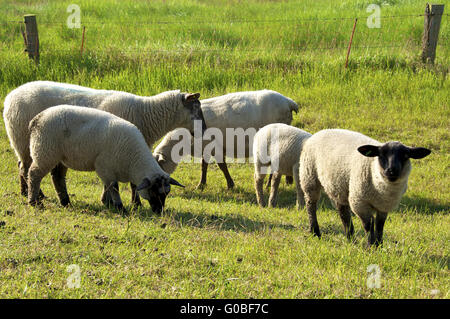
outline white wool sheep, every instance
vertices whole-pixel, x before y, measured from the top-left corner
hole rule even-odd
[[[28,200],[31,205],[40,205],[39,192],[41,179],[59,164],[58,174],[52,174],[52,179],[62,206],[67,206],[70,202],[66,187],[65,176],[68,168],[83,171],[96,171],[104,185],[104,191],[102,197],[102,202],[107,205],[112,205],[119,209],[124,210],[118,190],[115,186],[117,182],[130,182],[137,185],[137,190],[141,196],[149,201],[152,208],[155,212],[160,212],[164,205],[166,196],[170,190],[170,184],[182,186],[161,169],[150,152],[143,136],[136,126],[110,113],[99,110],[67,105],[61,105],[46,109],[33,118],[29,125],[30,135],[30,151],[32,162],[28,174]]]
[[[399,142],[390,142],[383,144],[360,133],[338,129],[320,130],[305,142],[300,158],[300,175],[301,186],[304,192],[307,211],[309,216],[311,232],[320,237],[320,232],[316,216],[317,204],[322,188],[334,204],[340,215],[347,237],[350,238],[354,232],[351,216],[351,211],[359,217],[368,236],[368,245],[382,243],[383,228],[388,212],[396,208],[407,188],[408,177],[411,170],[410,158],[419,159],[429,155],[431,151],[425,148],[418,147],[414,148],[406,146]]]
[[[29,139],[28,124],[36,114],[52,106],[67,104],[95,108],[106,111],[133,123],[142,133],[149,147],[166,133],[178,127],[182,127],[193,130],[193,120],[200,120],[204,123],[198,98],[199,94],[180,93],[179,91],[170,91],[149,97],[143,97],[124,92],[108,90],[97,90],[76,85],[45,81],[36,81],[27,83],[11,91],[5,99],[3,115],[7,133],[11,144],[19,160],[20,170],[19,174],[21,185],[21,193],[26,196],[27,192],[27,185],[26,178],[28,169],[31,163],[29,151]],[[134,196],[134,185],[132,185],[133,194],[136,204],[140,204],[138,196]]]
[[[201,106],[207,128],[218,128],[222,133],[223,141],[216,141],[218,147],[223,148],[223,155],[227,154],[226,144],[231,141],[226,140],[226,128],[234,129],[241,128],[245,130],[253,128],[256,130],[270,123],[283,123],[290,124],[292,120],[292,111],[298,112],[298,105],[291,99],[277,92],[269,90],[261,90],[257,91],[237,92],[217,97],[201,100]],[[153,153],[158,162],[166,172],[171,173],[176,169],[178,163],[172,160],[171,154],[173,146],[178,143],[179,130],[175,130],[167,134],[163,140],[155,149]],[[228,188],[232,188],[235,185],[228,171],[224,158],[217,156],[216,160],[226,179]],[[202,176],[198,187],[203,187],[206,183],[206,178],[208,162],[202,159]],[[251,150],[251,140],[246,138],[244,148],[245,153],[243,157],[248,157]],[[204,141],[203,148],[211,142]],[[234,157],[242,157],[234,151]]]
[[[300,186],[299,178],[299,161],[303,143],[311,136],[311,134],[298,128],[289,125],[278,123],[274,124],[270,124],[260,129],[255,135],[253,145],[253,156],[255,172],[254,177],[257,201],[260,206],[265,206],[265,202],[263,196],[263,185],[265,176],[268,172],[270,166],[270,173],[274,175],[271,180],[271,189],[269,199],[269,207],[275,207],[277,202],[279,185],[282,175],[293,176],[295,181],[297,197],[297,207],[304,205],[304,196]]]

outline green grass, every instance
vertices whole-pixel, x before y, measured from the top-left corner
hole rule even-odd
[[[230,170],[237,188],[228,192],[222,173],[214,165],[210,166],[207,188],[203,191],[193,189],[200,178],[200,165],[188,163],[180,165],[173,177],[187,185],[186,189],[173,189],[166,203],[166,210],[162,216],[152,214],[148,204],[127,218],[103,208],[99,199],[102,187],[95,173],[68,172],[68,187],[74,207],[60,208],[49,177],[44,178],[45,210],[31,209],[19,192],[16,160],[1,122],[0,131],[0,297],[9,298],[368,298],[449,298],[450,182],[450,149],[449,29],[448,16],[443,16],[435,67],[425,67],[419,62],[423,17],[388,18],[392,16],[423,14],[425,5],[420,1],[384,1],[381,29],[369,29],[365,24],[366,6],[374,1],[154,1],[76,1],[82,11],[82,22],[86,27],[85,53],[80,57],[81,29],[70,30],[65,27],[67,5],[74,1],[7,1],[0,3],[0,109],[7,93],[20,84],[39,79],[74,83],[97,88],[117,89],[143,95],[151,95],[171,89],[200,93],[205,98],[242,90],[273,89],[296,100],[301,107],[292,124],[311,132],[335,127],[356,130],[382,141],[399,140],[408,145],[423,146],[432,149],[430,157],[414,162],[408,189],[398,209],[390,213],[385,227],[384,246],[376,250],[365,250],[364,232],[359,221],[354,219],[356,234],[354,242],[347,242],[338,215],[324,198],[317,216],[324,236],[319,240],[309,235],[306,210],[295,210],[295,190],[282,182],[278,209],[258,208],[254,195],[252,164],[230,164]],[[38,68],[24,55],[20,24],[6,21],[20,21],[26,13],[37,13],[41,48],[41,61]],[[381,271],[381,288],[367,288],[367,266],[377,264]],[[66,283],[70,264],[79,265],[81,272],[81,287],[71,290]],[[348,70],[344,69],[347,43],[355,16],[359,18]],[[129,206],[131,195],[127,185],[122,185],[122,199]]]

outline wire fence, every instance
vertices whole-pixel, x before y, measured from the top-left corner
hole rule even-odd
[[[268,51],[279,52],[283,51],[290,52],[325,51],[344,50],[348,48],[348,42],[350,35],[349,23],[357,20],[366,22],[367,16],[357,16],[355,17],[340,17],[289,19],[234,19],[228,20],[170,21],[83,21],[79,30],[85,28],[91,33],[102,34],[104,27],[116,26],[121,32],[119,41],[122,46],[107,45],[89,42],[88,34],[84,51],[107,52],[112,50],[117,53],[127,54],[168,53],[180,54],[187,53],[217,53],[242,51],[251,53]],[[421,35],[417,32],[412,35],[403,35],[398,37],[397,41],[388,41],[393,38],[386,31],[380,32],[375,36],[366,30],[356,37],[352,50],[393,49],[419,48],[421,44]],[[156,42],[152,43],[153,38],[146,35],[169,31],[176,33],[178,37],[186,36],[188,44],[180,46],[167,44],[165,39],[162,35]],[[68,49],[54,48],[49,44],[45,47],[53,52],[71,52],[75,49],[79,51],[80,39],[70,34],[68,41]],[[379,16],[380,21],[394,21],[406,19],[424,18],[425,14]],[[38,25],[50,28],[67,27],[67,22],[43,21],[38,21]],[[322,35],[320,25],[336,23],[336,30]],[[19,25],[22,34],[24,22],[17,20],[0,21],[0,25]],[[449,47],[449,37],[440,35],[439,40],[439,46]],[[230,30],[245,30],[248,34],[242,36],[238,33],[227,39],[227,35]],[[126,32],[126,28],[138,28],[144,26],[149,26],[144,30],[136,31],[133,40],[130,32]],[[254,45],[265,37],[269,38],[265,46]],[[270,32],[275,29],[279,32],[269,35],[264,33],[268,28]],[[21,38],[15,34],[10,37],[15,41]],[[126,41],[128,36],[131,40],[126,49]],[[273,28],[273,24],[280,24],[279,28]],[[424,27],[418,21],[417,28]],[[396,25],[387,30],[396,30]],[[72,29],[71,33],[76,33],[78,29]],[[447,18],[450,14],[442,14]]]
[[[354,16],[350,17],[340,17],[318,18],[278,19],[241,19],[219,20],[209,20],[191,21],[187,20],[181,21],[125,21],[118,20],[114,21],[91,21],[83,22],[83,25],[87,26],[98,25],[115,25],[119,24],[136,25],[147,25],[170,24],[191,24],[195,22],[195,24],[221,24],[244,23],[279,23],[302,22],[308,22],[312,21],[317,22],[322,21],[336,21],[362,19],[367,19],[367,16]],[[407,15],[398,15],[380,16],[379,19],[402,19],[418,17],[424,17],[426,14],[411,14]],[[66,22],[43,21],[39,21],[39,24],[48,25],[57,25],[66,24]],[[3,23],[24,23],[20,20],[7,20]],[[450,14],[438,14],[444,16],[449,16]]]

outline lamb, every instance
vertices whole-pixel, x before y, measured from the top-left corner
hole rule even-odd
[[[160,168],[150,151],[142,134],[136,126],[110,113],[100,110],[68,105],[59,105],[47,109],[40,113],[32,119],[29,125],[30,135],[30,153],[32,160],[28,173],[28,203],[33,206],[42,205],[39,195],[40,184],[43,177],[56,168],[58,174],[52,174],[52,180],[61,204],[65,206],[69,205],[70,201],[66,186],[65,176],[68,168],[83,171],[95,171],[103,182],[104,188],[101,201],[106,205],[114,207],[125,212],[117,187],[117,182],[130,182],[137,186],[136,191],[145,199],[149,201],[153,211],[161,212],[164,206],[166,197],[170,190],[170,185],[183,186],[171,177]]]
[[[383,144],[360,133],[338,129],[320,130],[305,142],[300,158],[300,169],[299,174],[302,189],[305,195],[305,200],[310,223],[310,231],[319,237],[321,236],[316,216],[317,204],[322,188],[336,207],[343,223],[345,232],[348,238],[352,237],[354,230],[351,218],[351,212],[359,217],[368,236],[368,246],[382,244],[383,229],[388,212],[397,208],[401,199],[407,188],[407,183],[411,168],[410,158],[415,159],[423,158],[430,154],[431,150],[421,147],[409,147],[397,141],[388,142]]]
[[[25,197],[27,193],[27,184],[26,177],[31,161],[29,150],[29,138],[28,125],[32,118],[40,112],[52,106],[67,104],[95,108],[112,113],[134,124],[142,133],[149,147],[168,132],[178,127],[182,127],[193,130],[193,120],[201,120],[203,131],[205,128],[199,100],[199,94],[180,93],[179,91],[167,91],[154,96],[146,97],[139,96],[124,92],[108,90],[98,90],[75,85],[46,81],[36,81],[27,83],[11,91],[5,99],[3,115],[7,133],[12,147],[15,151],[19,161],[19,175],[21,192]],[[135,191],[135,185],[131,185],[134,204],[140,205],[139,197]]]
[[[262,207],[266,205],[263,196],[263,184],[267,169],[267,165],[271,167],[270,173],[274,175],[271,179],[271,189],[269,199],[269,207],[275,207],[277,202],[279,185],[282,175],[293,176],[295,181],[297,197],[297,207],[304,206],[304,196],[300,186],[299,175],[299,160],[303,144],[312,134],[287,124],[275,123],[277,124],[270,124],[260,129],[256,134],[254,138],[253,149],[253,156],[255,172],[254,177],[257,202]]]
[[[248,128],[255,131],[264,126],[271,123],[283,123],[290,124],[292,120],[292,111],[297,113],[299,108],[297,104],[291,99],[277,92],[269,90],[261,90],[257,91],[237,92],[209,99],[201,100],[201,106],[206,125],[208,128],[218,128],[222,133],[224,140],[222,141],[215,140],[219,147],[223,148],[223,155],[227,154],[226,146],[229,142],[226,132],[227,128],[233,129],[242,128],[244,132],[248,132]],[[178,163],[173,160],[171,156],[172,149],[178,142],[179,130],[175,130],[167,134],[162,141],[155,149],[153,153],[158,162],[165,171],[171,174],[176,168]],[[214,156],[225,177],[229,189],[234,188],[234,182],[229,173],[223,156]],[[197,187],[202,189],[206,184],[207,171],[209,158],[202,158],[202,172],[201,179]],[[249,139],[245,141],[243,156],[247,158],[252,149],[251,145],[253,136],[249,136]],[[243,157],[235,152],[234,158]],[[204,148],[207,143],[202,143]]]

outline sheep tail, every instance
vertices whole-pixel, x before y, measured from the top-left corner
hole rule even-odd
[[[291,111],[295,111],[293,112],[298,113],[299,107],[297,103],[291,99],[286,97],[287,101],[288,99],[288,103],[290,110]]]
[[[38,128],[39,119],[41,118],[42,114],[40,113],[34,117],[29,123],[28,127],[28,131],[31,133],[37,126]]]

